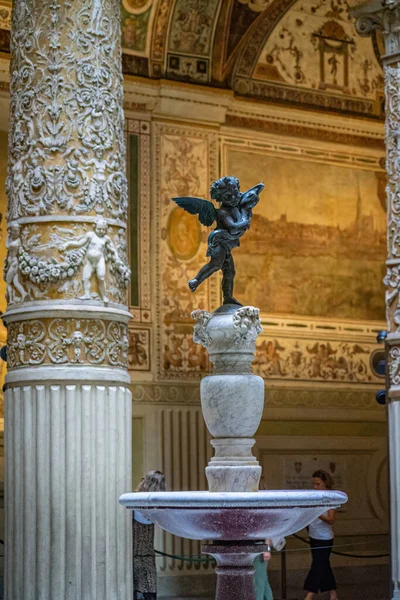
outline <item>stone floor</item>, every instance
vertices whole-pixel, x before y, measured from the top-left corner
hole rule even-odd
[[[388,565],[382,565],[351,567],[335,567],[335,573],[338,585],[338,594],[339,600],[390,600],[389,589],[389,581],[390,577]],[[204,577],[195,583],[191,577],[185,586],[180,588],[180,592],[173,595],[175,590],[166,590],[158,596],[159,600],[214,600],[215,580]],[[270,581],[274,594],[274,600],[304,600],[302,589],[306,571],[288,571],[287,586],[287,596],[283,599],[279,598],[280,587],[279,572],[271,573]],[[329,594],[321,594],[316,598],[320,600],[329,600]],[[183,595],[187,589],[187,595]]]
[[[389,595],[386,582],[382,585],[374,584],[367,589],[364,586],[355,584],[350,586],[343,586],[338,591],[339,600],[389,600]],[[192,596],[180,597],[176,597],[169,596],[160,598],[160,600],[214,600],[214,596],[206,596],[198,597]],[[303,600],[304,597],[300,590],[295,590],[292,593],[289,589],[286,600]],[[318,600],[329,600],[329,594],[321,594],[317,596]],[[278,596],[273,600],[280,600]]]
[[[383,591],[381,586],[374,586],[368,590],[361,589],[357,586],[346,586],[338,592],[339,600],[389,600],[389,594]],[[165,597],[159,600],[214,600],[214,597],[209,596],[197,597],[191,596],[184,597],[173,597]],[[301,594],[297,593],[297,596],[295,593],[287,596],[287,600],[303,600],[304,596]],[[329,600],[329,594],[321,594],[316,598],[319,600]],[[280,600],[277,596],[274,600]]]

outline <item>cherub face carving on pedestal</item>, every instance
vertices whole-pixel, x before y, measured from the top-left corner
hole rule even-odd
[[[249,228],[252,216],[252,210],[259,201],[259,195],[264,188],[264,184],[260,183],[244,193],[240,192],[240,185],[237,178],[226,176],[214,182],[211,187],[210,196],[222,205],[217,210],[212,203],[201,198],[185,197],[178,197],[172,198],[179,206],[191,214],[197,214],[200,222],[206,226],[210,226],[216,221],[216,229],[209,235],[207,256],[211,258],[209,263],[203,266],[195,278],[189,281],[189,288],[194,292],[200,284],[218,270],[222,270],[223,277],[222,281],[223,303],[242,305],[233,296],[235,269],[231,250],[240,245],[240,239]]]

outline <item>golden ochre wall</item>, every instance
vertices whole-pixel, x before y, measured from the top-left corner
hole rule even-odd
[[[349,494],[349,503],[339,516],[336,528],[338,544],[357,543],[353,549],[381,550],[387,547],[388,518],[385,408],[376,404],[375,391],[385,385],[372,366],[382,349],[375,343],[378,330],[384,328],[384,294],[382,282],[385,253],[385,216],[382,193],[384,135],[375,124],[360,123],[360,136],[339,133],[332,142],[335,117],[324,115],[325,131],[310,127],[308,114],[302,126],[291,129],[294,116],[284,108],[272,116],[240,119],[241,127],[231,125],[230,113],[261,111],[257,105],[244,104],[204,89],[194,90],[163,83],[156,88],[163,97],[174,96],[174,100],[163,105],[171,117],[128,111],[128,139],[134,138],[136,174],[131,168],[131,184],[138,199],[134,219],[138,229],[130,231],[140,256],[133,310],[131,363],[134,419],[138,434],[136,446],[142,469],[160,468],[165,471],[169,489],[207,489],[203,470],[212,454],[200,407],[199,382],[210,368],[206,351],[192,340],[193,324],[189,313],[196,308],[215,309],[221,302],[218,275],[210,279],[193,295],[186,284],[204,262],[208,232],[172,203],[173,195],[207,196],[211,181],[225,174],[238,175],[244,189],[264,179],[266,186],[252,224],[240,248],[234,251],[238,269],[236,296],[245,304],[259,305],[264,329],[258,341],[254,370],[265,378],[266,400],[263,418],[256,437],[256,450],[269,488],[309,487],[312,470],[320,466],[334,474],[336,486]],[[158,533],[156,545],[172,554],[199,554],[199,544]],[[159,563],[162,575],[173,577],[200,573],[190,564],[167,558]],[[309,558],[305,553],[290,554],[290,569],[306,569]],[[336,566],[363,566],[363,560],[335,556]],[[208,123],[213,115],[221,119],[220,102],[231,102],[222,122]],[[380,565],[384,559],[369,559],[367,565]],[[361,138],[361,133],[372,137],[368,145]],[[279,568],[278,560],[270,568]]]
[[[384,384],[374,371],[371,360],[380,349],[375,342],[376,331],[384,326],[381,280],[384,257],[384,215],[381,186],[383,146],[341,145],[326,140],[252,129],[250,120],[247,128],[194,122],[202,116],[205,122],[211,117],[209,105],[198,110],[209,97],[201,90],[184,102],[186,112],[193,105],[192,119],[155,118],[141,107],[127,107],[126,133],[130,190],[130,253],[132,266],[130,344],[129,355],[133,397],[133,425],[134,487],[144,472],[155,467],[165,471],[169,489],[206,489],[204,469],[212,453],[200,408],[199,383],[210,367],[205,350],[192,341],[193,324],[189,313],[196,308],[215,309],[221,301],[218,275],[204,284],[195,295],[189,292],[187,282],[205,261],[207,231],[170,201],[174,195],[208,196],[210,182],[223,174],[239,175],[243,189],[263,179],[267,185],[252,226],[236,255],[238,270],[237,296],[244,303],[260,306],[264,330],[259,340],[254,370],[266,379],[266,401],[264,415],[258,432],[256,450],[269,488],[308,487],[311,470],[318,465],[333,472],[337,486],[349,493],[349,504],[339,516],[336,530],[338,543],[367,543],[367,548],[383,547],[387,539],[386,426],[384,409],[375,403],[375,391]],[[156,546],[172,554],[199,554],[199,544],[157,532]],[[173,559],[164,559],[159,566],[164,576],[195,575],[199,570]],[[5,214],[6,133],[0,133],[0,213]],[[304,554],[291,555],[290,568],[304,568],[309,559]],[[336,565],[364,564],[361,560],[335,557]],[[5,256],[4,218],[0,243],[0,261]],[[4,283],[1,279],[1,307],[4,311]],[[175,92],[185,96],[185,86]],[[367,249],[370,240],[375,252]],[[215,94],[217,106],[222,97]],[[211,572],[206,564],[202,572]]]

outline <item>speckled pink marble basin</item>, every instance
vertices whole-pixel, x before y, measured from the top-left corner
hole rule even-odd
[[[239,540],[253,541],[276,537],[284,537],[300,530],[329,509],[338,507],[347,501],[346,493],[336,491],[319,491],[315,490],[287,491],[272,490],[249,493],[173,492],[131,493],[121,495],[119,502],[128,509],[138,510],[166,531],[181,537],[200,540],[226,541]]]

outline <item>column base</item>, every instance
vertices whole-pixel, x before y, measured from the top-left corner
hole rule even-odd
[[[119,496],[131,488],[131,394],[126,385],[83,383],[53,383],[45,381],[41,383],[9,386],[5,393],[5,497],[6,515],[5,600],[128,600],[132,597],[131,518],[118,503]]]

